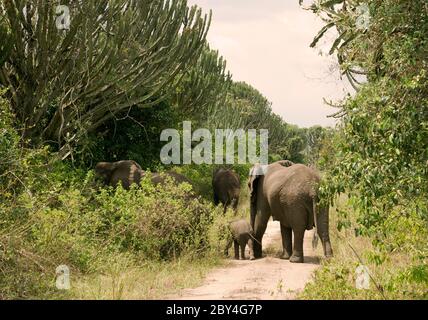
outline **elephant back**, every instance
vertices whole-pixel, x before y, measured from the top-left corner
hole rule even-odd
[[[212,182],[213,190],[215,197],[219,199],[223,204],[227,205],[231,204],[236,210],[236,208],[240,193],[240,180],[238,174],[232,170],[220,168],[215,171],[213,177]]]
[[[309,218],[307,222],[307,226],[313,227],[313,204],[316,197],[319,180],[319,176],[315,171],[304,165],[300,164],[296,164],[289,167],[275,168],[275,170],[269,170],[264,178],[265,179],[264,188],[264,193],[267,198],[273,219],[276,220],[281,220],[284,212],[306,212]]]
[[[247,220],[243,219],[238,219],[240,220],[235,220],[230,223],[230,229],[232,234],[234,238],[237,238],[242,235],[248,235],[253,233],[252,228],[250,224]]]
[[[305,165],[301,164],[296,164],[289,167],[285,167],[278,173],[282,176],[280,181],[283,181],[283,188],[285,188],[288,194],[296,195],[307,196],[312,200],[317,194],[318,186],[320,181],[320,177],[318,173]]]
[[[220,184],[225,187],[232,188],[240,188],[240,180],[238,174],[232,170],[221,168],[219,168],[214,172],[213,177],[213,184]]]

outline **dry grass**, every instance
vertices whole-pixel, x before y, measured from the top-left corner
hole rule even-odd
[[[410,299],[428,297],[428,286],[426,282],[416,283],[403,277],[404,271],[415,263],[415,257],[402,251],[387,252],[381,251],[373,245],[371,238],[355,235],[354,228],[357,224],[350,216],[351,227],[337,231],[338,216],[336,209],[352,210],[346,207],[346,197],[340,197],[336,208],[332,208],[330,214],[330,235],[335,256],[329,260],[323,260],[321,269],[316,272],[314,281],[309,284],[299,298],[304,299]],[[356,269],[361,264],[368,268],[370,275],[370,286],[368,290],[357,289],[355,284],[356,278]],[[316,252],[322,257],[322,249],[319,245]]]
[[[146,262],[139,266],[131,266],[125,261],[120,261],[110,266],[106,271],[101,274],[82,277],[75,280],[72,279],[70,296],[75,299],[115,299],[131,300],[150,299],[166,299],[170,296],[177,294],[179,290],[183,288],[196,286],[202,282],[207,272],[214,267],[222,264],[222,260],[217,257],[213,257],[210,259],[201,259],[193,260],[189,258],[182,258],[176,261],[164,262]]]

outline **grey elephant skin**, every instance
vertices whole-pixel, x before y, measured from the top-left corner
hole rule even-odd
[[[236,211],[238,205],[240,190],[240,180],[238,174],[232,170],[223,168],[217,168],[213,173],[212,185],[213,189],[214,199],[214,204],[217,205],[222,202],[224,209],[225,213],[227,209],[230,206]]]
[[[273,221],[280,221],[283,248],[282,259],[290,259],[290,262],[304,262],[303,242],[305,230],[311,230],[315,225],[318,234],[322,242],[325,256],[329,258],[333,254],[329,237],[329,207],[319,207],[317,194],[320,178],[319,174],[312,169],[302,164],[294,164],[286,159],[268,165],[264,175],[259,173],[263,172],[258,164],[251,169],[248,185],[250,190],[250,199],[251,225],[255,233],[254,252],[256,258],[260,258],[262,254],[262,239],[269,219],[272,215]]]
[[[139,164],[132,160],[121,160],[123,161],[111,162],[98,162],[95,168],[95,172],[98,177],[101,177],[105,185],[117,186],[120,181],[124,189],[128,190],[133,183],[139,184],[141,180],[145,175],[146,173]],[[172,171],[168,171],[163,174],[155,172],[151,174],[151,180],[153,184],[160,184],[165,182],[167,176],[172,177],[178,185],[179,184],[185,182],[193,185],[187,178],[182,175]]]
[[[230,247],[233,241],[234,245],[235,259],[239,260],[240,256],[242,260],[245,260],[245,248],[247,244],[249,246],[250,254],[250,260],[254,260],[253,242],[254,236],[253,230],[249,222],[243,219],[237,220],[230,222],[229,229],[231,233],[232,237],[228,243],[225,250],[225,255],[227,255]]]

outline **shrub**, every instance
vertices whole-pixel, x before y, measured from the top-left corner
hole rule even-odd
[[[74,275],[82,275],[103,272],[110,262],[124,256],[126,261],[136,264],[145,260],[168,260],[183,255],[203,256],[208,251],[210,255],[219,243],[212,238],[211,225],[222,214],[222,210],[195,196],[189,184],[175,185],[169,178],[164,185],[152,186],[149,177],[143,180],[140,187],[134,186],[128,191],[121,188],[97,188],[92,171],[76,168],[70,163],[59,161],[57,156],[46,148],[38,149],[23,148],[16,132],[10,125],[11,118],[1,117],[0,130],[7,133],[1,137],[9,147],[0,149],[2,159],[12,159],[1,171],[0,203],[0,299],[64,297],[68,294],[55,289],[55,268],[65,263]]]
[[[208,245],[207,238],[207,230],[215,215],[219,214],[219,210],[199,199],[192,193],[190,185],[184,183],[177,186],[169,178],[164,185],[152,186],[148,176],[141,183],[141,188],[134,186],[128,192],[119,187],[115,190],[109,189],[102,190],[100,194],[96,195],[97,207],[93,213],[99,217],[100,224],[96,232],[102,234],[121,250],[131,250],[142,253],[145,257],[162,259],[174,257],[183,251],[206,250]]]

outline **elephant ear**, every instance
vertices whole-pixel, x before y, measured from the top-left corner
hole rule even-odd
[[[95,167],[95,174],[103,178],[105,183],[108,184],[110,180],[110,178],[113,172],[116,168],[116,162],[99,162]]]
[[[101,176],[105,176],[111,173],[114,169],[114,163],[108,162],[98,162],[95,167],[95,172],[96,174]]]
[[[132,160],[128,160],[130,163],[131,161],[131,164],[135,166],[137,169],[142,170],[144,170],[142,168],[136,161]]]
[[[260,165],[257,164],[250,169],[248,184],[250,195],[251,203],[255,203],[256,201],[257,186],[259,178],[260,178]]]

